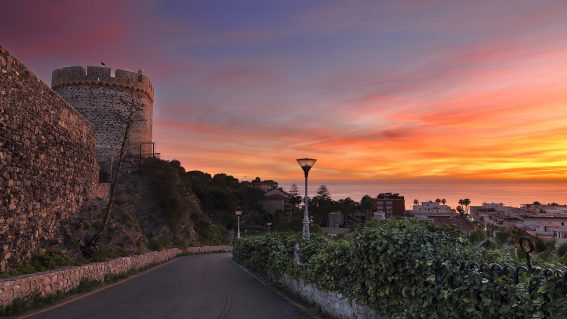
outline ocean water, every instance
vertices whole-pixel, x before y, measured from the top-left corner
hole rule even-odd
[[[537,201],[544,203],[556,202],[562,204],[567,202],[567,182],[523,182],[501,181],[445,181],[441,182],[437,181],[432,182],[422,181],[380,181],[372,182],[366,181],[362,182],[350,181],[321,181],[309,179],[309,196],[314,196],[321,185],[326,184],[334,200],[349,197],[358,201],[366,194],[374,197],[383,192],[399,193],[406,198],[406,209],[411,209],[414,199],[425,201],[445,198],[448,205],[454,207],[458,205],[458,199],[469,198],[473,206],[480,205],[484,202],[500,202],[507,205],[516,206]],[[304,180],[286,181],[279,184],[286,190],[295,182],[302,195],[304,191]]]

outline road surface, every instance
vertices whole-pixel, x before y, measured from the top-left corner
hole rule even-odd
[[[36,319],[74,319],[78,318],[91,319],[129,318],[136,319],[150,318],[195,319],[201,318],[214,319],[269,319],[312,318],[299,307],[261,283],[231,261],[232,255],[228,253],[189,256],[178,258],[171,262],[132,279],[62,306],[30,317]]]

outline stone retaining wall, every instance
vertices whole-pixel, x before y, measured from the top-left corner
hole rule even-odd
[[[0,45],[0,271],[4,271],[15,264],[27,261],[38,249],[41,243],[52,239],[59,227],[60,221],[73,216],[83,203],[93,198],[95,188],[98,182],[98,166],[95,159],[95,135],[90,123],[27,68]]]
[[[18,298],[24,299],[33,295],[38,294],[44,296],[59,293],[67,292],[78,286],[82,280],[103,281],[108,275],[120,275],[132,270],[138,270],[148,266],[165,262],[174,258],[181,253],[196,254],[218,252],[227,252],[232,251],[232,246],[204,246],[202,247],[189,247],[185,251],[177,248],[147,253],[142,255],[138,255],[114,259],[107,262],[99,262],[80,266],[76,266],[45,272],[21,276],[0,280],[0,307],[4,307],[8,305]]]
[[[317,305],[325,314],[329,315],[333,318],[340,319],[380,319],[385,318],[378,313],[374,308],[359,304],[354,300],[350,301],[340,294],[320,290],[313,285],[304,283],[302,280],[295,279],[287,275],[284,275],[276,281],[284,286],[291,292],[309,303]]]

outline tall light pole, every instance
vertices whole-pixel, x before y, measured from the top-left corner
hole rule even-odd
[[[242,216],[243,211],[235,211],[235,215],[237,216],[237,239],[240,239],[240,225],[239,221],[241,214]]]
[[[303,224],[302,238],[305,240],[310,240],[309,222],[310,224],[308,213],[308,174],[310,169],[312,168],[316,161],[316,159],[306,158],[300,158],[302,159],[297,159],[297,161],[303,170],[305,178],[305,193],[304,202],[305,206]]]

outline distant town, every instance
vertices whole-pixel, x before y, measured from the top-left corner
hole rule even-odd
[[[412,219],[425,222],[453,225],[460,229],[465,230],[482,229],[492,236],[499,232],[510,231],[518,231],[528,236],[551,240],[560,245],[567,242],[567,205],[555,203],[545,203],[536,202],[524,204],[519,207],[508,206],[502,203],[483,203],[479,205],[471,205],[472,201],[468,199],[463,199],[454,207],[450,206],[445,199],[440,198],[422,201],[415,199],[409,203],[412,209],[406,209],[406,200],[403,195],[396,193],[381,193],[374,197],[365,194],[360,203],[349,198],[339,200],[325,208],[332,211],[322,212],[318,210],[317,202],[329,191],[323,186],[312,200],[314,203],[309,207],[315,217],[314,223],[320,226],[323,231],[329,234],[334,235],[347,232],[353,225],[373,219],[382,220],[395,218],[402,219]],[[249,184],[265,191],[265,197],[261,204],[266,213],[273,216],[278,213],[293,210],[295,191],[286,192],[273,181],[262,181],[257,179]],[[328,201],[333,202],[329,197]]]

